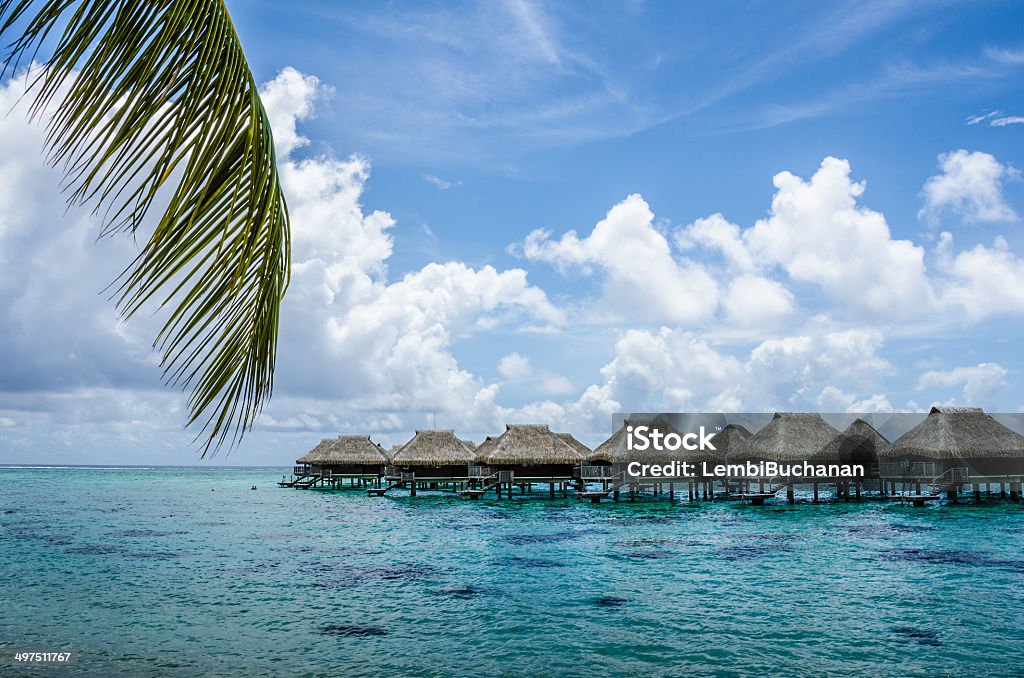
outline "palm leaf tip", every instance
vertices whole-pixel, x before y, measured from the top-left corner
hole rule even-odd
[[[271,129],[256,85],[224,3],[220,0],[85,0],[0,0],[0,42],[8,43],[8,33],[21,32],[9,44],[0,77],[46,46],[50,55],[29,81],[33,115],[47,114],[48,160],[64,170],[70,202],[104,208],[104,231],[137,231],[157,196],[169,199],[143,248],[115,283],[117,305],[127,318],[151,304],[167,310],[168,317],[153,346],[161,352],[164,382],[188,390],[189,425],[199,425],[203,456],[239,443],[272,393],[280,303],[289,281],[289,217],[277,170]]]

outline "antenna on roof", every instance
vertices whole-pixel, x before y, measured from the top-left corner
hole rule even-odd
[[[432,421],[433,419],[432,429],[436,431],[436,410],[432,410]]]

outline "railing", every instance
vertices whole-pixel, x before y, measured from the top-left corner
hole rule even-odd
[[[944,472],[942,463],[937,461],[904,461],[902,462],[884,462],[879,464],[879,474],[881,478],[901,479],[928,482],[942,475]]]
[[[582,479],[603,479],[610,478],[612,474],[610,466],[596,465],[581,465],[573,469],[573,476]]]
[[[384,470],[384,474],[386,478],[395,478],[399,477],[399,473],[397,469],[394,465],[385,465]]]
[[[329,469],[321,469],[320,474],[322,478],[328,479],[332,478],[332,471]]]
[[[954,467],[948,469],[943,473],[936,477],[929,483],[932,488],[937,490],[953,486],[958,486],[967,482],[968,476],[967,469],[962,467]]]
[[[403,483],[408,482],[415,482],[415,472],[400,472],[400,479]]]
[[[498,482],[503,483],[514,483],[514,472],[510,470],[503,470],[497,472]]]
[[[306,475],[308,472],[308,467],[301,465],[294,465],[293,468],[293,474],[299,476]]]
[[[487,466],[469,465],[467,474],[469,478],[476,479],[484,479],[494,474],[491,468]]]

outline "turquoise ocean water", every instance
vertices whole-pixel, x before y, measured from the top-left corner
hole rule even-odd
[[[15,469],[0,469],[0,647],[2,675],[156,676],[408,675],[548,676],[553,675],[1022,675],[1024,638],[1024,508],[1006,503],[918,508],[876,503],[750,507],[731,502],[690,504],[661,501],[592,505],[569,499],[472,502],[447,495],[371,499],[357,491],[321,492],[277,488],[282,469]],[[76,663],[57,668],[15,667],[8,656],[21,651],[73,650]]]

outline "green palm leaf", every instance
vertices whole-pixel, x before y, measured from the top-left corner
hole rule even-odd
[[[240,441],[272,392],[280,303],[289,279],[289,218],[277,171],[271,130],[252,75],[224,3],[220,0],[0,0],[0,39],[16,28],[21,33],[9,47],[0,77],[45,47],[52,53],[44,66],[29,73],[33,115],[53,110],[47,124],[48,159],[64,171],[71,202],[104,209],[104,232],[137,230],[154,201],[168,204],[143,249],[113,285],[118,306],[126,318],[155,303],[170,313],[153,346],[161,352],[165,382],[188,390],[189,425],[200,421],[204,455]]]

